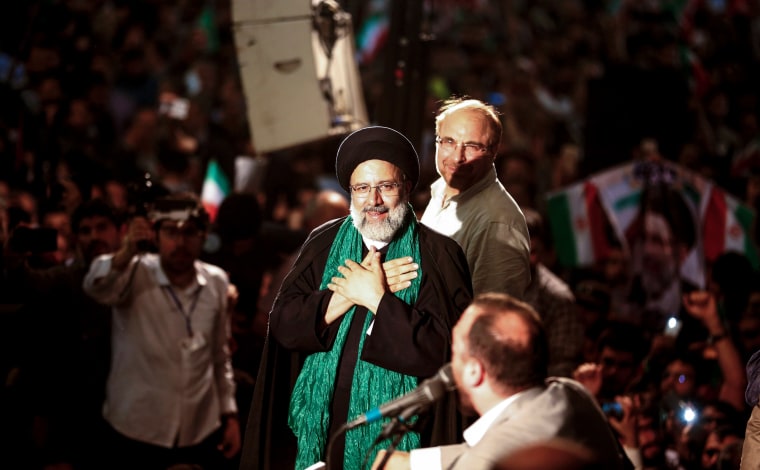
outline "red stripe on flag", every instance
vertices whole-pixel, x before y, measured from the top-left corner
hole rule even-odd
[[[602,210],[598,188],[590,182],[586,182],[584,186],[584,194],[589,223],[589,228],[595,260],[603,259],[609,254],[610,246],[605,229],[606,219]]]
[[[727,210],[724,195],[722,191],[712,186],[703,221],[703,233],[704,253],[705,259],[709,262],[714,261],[718,256],[724,252],[725,246],[725,234],[726,214]]]
[[[207,213],[208,213],[210,221],[213,223],[215,221],[219,208],[219,206],[215,204],[205,201],[203,201],[202,204]]]

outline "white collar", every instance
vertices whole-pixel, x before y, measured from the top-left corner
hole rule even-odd
[[[494,164],[492,166],[487,175],[486,175],[476,182],[470,187],[446,199],[445,192],[447,185],[442,176],[430,185],[432,198],[454,202],[458,201],[461,202],[469,199],[483,190],[498,180],[498,179]]]
[[[384,242],[380,241],[372,240],[363,236],[362,237],[363,241],[366,247],[369,249],[374,246],[378,251],[382,249],[389,244],[387,243],[389,242]]]
[[[468,445],[475,446],[483,437],[494,422],[509,405],[525,392],[521,391],[505,399],[489,410],[463,432],[463,436]]]

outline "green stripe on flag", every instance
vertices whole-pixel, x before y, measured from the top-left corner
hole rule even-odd
[[[216,160],[211,160],[208,165],[206,180],[210,180],[214,181],[221,191],[225,195],[230,193],[230,184],[226,176],[222,170],[220,166]]]
[[[567,197],[564,193],[549,197],[547,201],[547,211],[553,238],[554,247],[560,262],[564,266],[573,266],[577,265],[578,257],[573,228],[572,211]]]
[[[734,215],[739,223],[742,227],[744,232],[744,245],[745,255],[755,269],[760,269],[760,259],[754,244],[751,238],[751,234],[753,233],[753,228],[755,216],[754,211],[744,205],[739,204],[734,212]]]
[[[615,201],[614,203],[613,210],[617,212],[631,207],[638,207],[640,203],[641,195],[641,191],[636,191],[632,193]]]

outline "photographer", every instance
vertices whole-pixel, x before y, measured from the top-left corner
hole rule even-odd
[[[157,200],[146,218],[138,216],[132,218],[120,249],[116,253],[98,257],[92,264],[83,284],[86,292],[99,302],[112,306],[112,359],[103,413],[111,428],[111,469],[163,469],[175,464],[194,464],[206,469],[225,469],[240,449],[240,435],[235,398],[235,388],[228,344],[230,333],[228,306],[229,282],[224,270],[199,260],[209,223],[208,216],[195,194],[179,193]],[[155,240],[157,253],[140,251],[141,242]]]

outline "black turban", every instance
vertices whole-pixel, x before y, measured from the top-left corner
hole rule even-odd
[[[336,175],[339,183],[344,189],[349,190],[350,180],[351,175],[358,165],[366,161],[375,159],[386,161],[398,167],[412,184],[412,190],[416,185],[419,178],[419,159],[412,143],[403,135],[397,131],[387,127],[379,126],[371,126],[354,131],[343,140],[338,149],[336,159]]]

